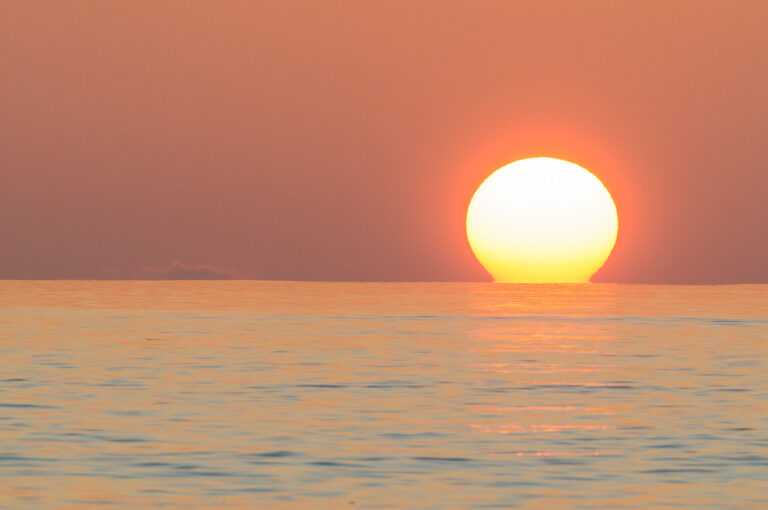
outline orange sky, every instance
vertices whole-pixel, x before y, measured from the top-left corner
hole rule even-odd
[[[39,1],[0,1],[0,278],[73,278],[154,276],[196,265],[197,272],[232,270],[238,275],[268,279],[374,280],[480,280],[488,278],[467,246],[464,230],[465,209],[476,187],[494,168],[523,157],[545,155],[569,159],[595,172],[612,192],[620,214],[618,245],[596,281],[693,283],[768,282],[768,154],[766,138],[768,131],[768,4],[762,1],[456,1],[452,0],[364,2],[354,1]]]

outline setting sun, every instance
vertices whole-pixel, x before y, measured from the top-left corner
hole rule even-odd
[[[597,177],[578,165],[559,159],[541,157],[521,160],[502,167],[489,176],[476,191],[469,205],[466,224],[469,243],[477,258],[497,282],[540,283],[566,283],[587,282],[607,259],[616,241],[618,226],[616,207],[608,191]]]

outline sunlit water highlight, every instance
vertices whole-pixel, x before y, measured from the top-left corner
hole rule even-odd
[[[597,506],[616,508],[756,508],[768,505],[768,286],[691,287],[599,285],[550,286],[473,284],[390,284],[227,282],[0,282],[0,508],[54,509],[119,505],[125,508],[591,508]]]

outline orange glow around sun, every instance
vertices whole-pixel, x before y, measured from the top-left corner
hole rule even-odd
[[[502,167],[489,176],[476,191],[469,205],[466,224],[469,243],[476,257],[497,282],[536,283],[572,283],[587,282],[607,259],[616,241],[618,226],[616,207],[608,191],[597,177],[578,165],[559,159],[541,157],[520,160]]]

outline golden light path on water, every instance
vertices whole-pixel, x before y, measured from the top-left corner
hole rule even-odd
[[[768,447],[765,429],[768,377],[765,342],[768,319],[767,286],[694,287],[598,285],[404,284],[353,284],[254,282],[0,282],[0,354],[4,360],[0,393],[0,508],[58,509],[117,504],[131,508],[174,507],[197,508],[375,508],[564,507],[576,502],[587,507],[759,507],[765,501],[764,478]]]

